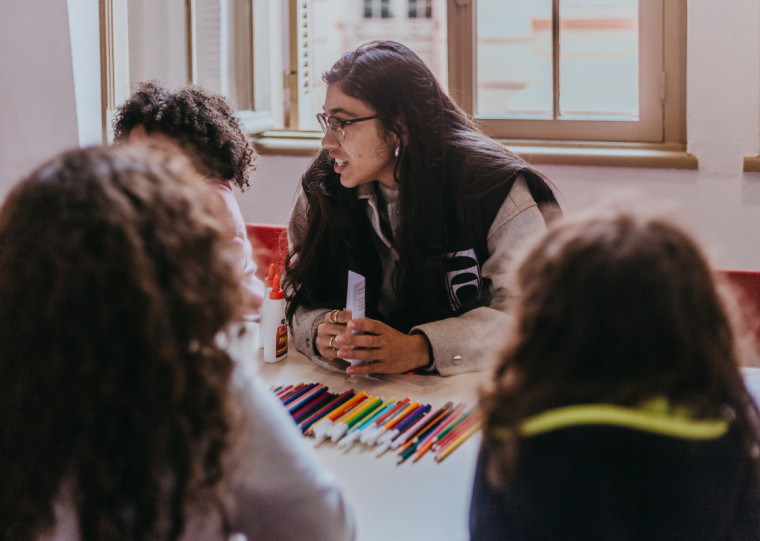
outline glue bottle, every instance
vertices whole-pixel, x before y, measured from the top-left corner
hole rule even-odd
[[[264,349],[264,361],[268,363],[274,363],[282,360],[286,358],[288,353],[288,328],[285,313],[285,303],[283,291],[280,287],[280,279],[278,275],[274,275],[272,288],[269,294],[269,303],[267,306],[267,312],[266,321],[262,316],[262,321],[260,331],[260,336]]]
[[[272,289],[274,277],[276,276],[276,267],[274,263],[272,263],[269,268],[267,276],[264,281],[265,289],[261,310],[258,345],[259,349],[263,349],[264,343],[262,339],[261,339],[264,326],[266,325],[266,319],[268,316],[268,312],[272,310],[269,308],[270,302],[269,294]]]

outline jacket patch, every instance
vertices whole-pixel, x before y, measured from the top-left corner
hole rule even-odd
[[[448,253],[447,286],[450,306],[453,311],[458,311],[465,307],[470,306],[478,300],[482,284],[482,278],[478,259],[474,249]]]

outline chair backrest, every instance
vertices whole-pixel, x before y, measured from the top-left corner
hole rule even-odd
[[[719,271],[724,274],[739,294],[739,299],[746,309],[745,311],[747,318],[751,318],[747,323],[750,329],[753,330],[759,341],[760,339],[760,311],[760,271],[726,270]]]
[[[284,262],[288,252],[287,230],[285,225],[264,224],[254,223],[246,223],[246,232],[253,249],[254,259],[258,267],[257,276],[262,272],[265,277],[271,263],[275,264],[278,274],[282,275],[284,268]]]

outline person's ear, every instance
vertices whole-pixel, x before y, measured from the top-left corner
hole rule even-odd
[[[398,135],[394,144],[399,147],[402,142],[405,147],[408,143],[408,131],[405,124],[400,117],[395,120],[394,125],[396,131],[400,136],[401,140],[399,142]]]

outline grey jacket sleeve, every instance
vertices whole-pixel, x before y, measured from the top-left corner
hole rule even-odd
[[[232,392],[237,408],[237,421],[233,427],[233,442],[227,458],[226,471],[231,472],[226,482],[230,526],[234,531],[246,534],[248,539],[309,540],[337,541],[354,539],[356,527],[353,513],[345,500],[335,477],[320,466],[315,452],[307,443],[286,411],[255,374],[250,367],[236,362]]]
[[[505,200],[488,232],[487,244],[490,256],[482,265],[482,276],[491,280],[493,297],[490,306],[477,308],[458,316],[416,326],[411,331],[425,334],[431,345],[434,358],[434,368],[443,376],[481,369],[493,365],[504,344],[505,331],[511,323],[511,318],[504,312],[514,289],[509,285],[509,269],[516,247],[526,239],[545,230],[545,221],[524,180],[519,177]]]
[[[325,317],[333,308],[327,308],[308,309],[300,307],[296,310],[290,331],[296,349],[311,359],[319,358],[313,342],[318,327],[323,321]],[[307,223],[308,201],[302,189],[298,195],[288,226],[288,238],[290,250],[295,243],[302,241],[306,233]]]

